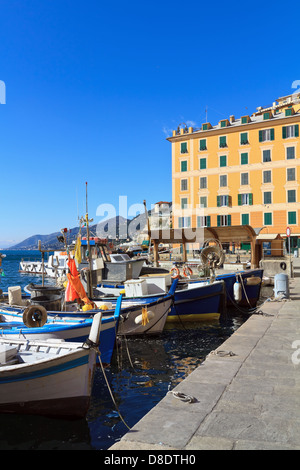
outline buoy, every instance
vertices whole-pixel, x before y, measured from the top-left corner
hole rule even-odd
[[[255,286],[261,283],[261,278],[257,276],[252,276],[250,277],[245,279],[245,281],[246,285],[253,286]]]
[[[137,316],[134,321],[136,322],[134,323],[138,325],[143,323],[144,319],[145,318],[143,314],[141,314]],[[151,311],[147,311],[147,313],[148,321],[152,320],[155,316],[154,312]],[[145,326],[144,324],[143,326]]]
[[[242,291],[241,284],[238,279],[237,279],[233,286],[233,288],[234,298],[236,302],[240,302],[242,298]]]
[[[185,266],[183,270],[183,274],[185,277],[189,277],[193,275],[193,272],[191,268],[187,266]]]
[[[178,268],[177,267],[173,267],[170,272],[171,274],[172,279],[180,278],[180,272]]]

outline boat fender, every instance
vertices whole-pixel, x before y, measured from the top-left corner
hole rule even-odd
[[[253,286],[259,285],[261,282],[261,278],[257,276],[252,276],[248,278],[247,278],[244,280],[246,284],[246,285]]]
[[[32,305],[28,307],[24,310],[23,317],[23,321],[26,326],[31,328],[34,327],[40,327],[44,325],[46,323],[47,319],[47,312],[45,308],[43,306],[39,305]]]
[[[173,267],[170,272],[171,274],[172,279],[176,279],[180,278],[180,272],[178,268],[177,267]]]
[[[242,298],[242,291],[241,284],[238,279],[237,279],[233,286],[233,290],[234,298],[236,302],[240,302]]]
[[[139,325],[143,323],[144,319],[144,318],[143,314],[141,314],[137,316],[134,321],[135,321],[135,324]],[[148,311],[147,312],[148,321],[152,320],[155,316],[154,312],[153,312],[150,310]]]
[[[183,272],[183,273],[185,277],[189,277],[193,275],[193,272],[191,268],[187,266],[188,267],[184,267]]]

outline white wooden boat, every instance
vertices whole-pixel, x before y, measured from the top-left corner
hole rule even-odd
[[[19,339],[8,339],[0,338],[0,412],[5,413],[34,414],[73,417],[84,417],[88,409],[93,381],[97,352],[96,348],[98,341],[101,324],[101,313],[95,315],[88,340],[84,344],[57,340],[40,341],[42,340],[31,341]]]

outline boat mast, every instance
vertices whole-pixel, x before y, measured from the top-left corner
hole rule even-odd
[[[87,181],[86,184],[86,214],[85,218],[86,222],[87,238],[88,260],[89,259],[88,284],[88,295],[90,299],[93,295],[92,276],[92,261],[90,248],[89,229],[89,222],[93,220],[88,218],[88,202],[87,185]]]

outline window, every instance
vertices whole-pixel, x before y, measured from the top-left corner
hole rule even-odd
[[[288,138],[299,137],[299,125],[297,124],[295,125],[287,126],[283,126],[282,129],[282,137],[283,139]]]
[[[296,202],[296,190],[288,190],[287,193],[287,201],[288,203],[292,203]]]
[[[188,199],[186,198],[181,198],[181,209],[186,209],[188,206]]]
[[[181,161],[181,172],[183,172],[187,171],[187,161],[185,160],[183,161]]]
[[[242,194],[238,194],[238,205],[253,205],[253,194],[251,193],[246,193]]]
[[[240,136],[240,141],[241,145],[245,145],[249,143],[248,138],[248,132],[244,132],[246,133],[241,133]]]
[[[200,169],[206,169],[206,158],[201,158],[199,162]]]
[[[210,227],[210,216],[197,216],[197,227]]]
[[[241,224],[244,225],[249,225],[249,214],[242,214],[241,217]]]
[[[181,142],[181,154],[188,153],[187,144],[187,142]]]
[[[205,177],[200,177],[200,189],[206,189],[207,187],[207,178]]]
[[[220,187],[227,187],[227,175],[220,175]]]
[[[227,147],[226,136],[223,136],[219,137],[219,147],[222,148]]]
[[[190,228],[191,226],[191,217],[180,217],[178,218],[179,228]]]
[[[200,151],[205,150],[207,150],[206,141],[206,139],[200,139],[200,143],[199,147]]]
[[[286,150],[286,158],[289,159],[295,159],[295,147],[287,147]]]
[[[227,156],[225,155],[222,156],[221,155],[219,161],[220,167],[226,167],[227,165]]]
[[[293,114],[293,108],[291,107],[287,108],[289,109],[285,109],[285,116],[292,116]]]
[[[259,130],[259,142],[271,141],[274,140],[274,130],[273,128],[271,129]]]
[[[249,177],[248,173],[241,173],[241,185],[248,185],[249,183]]]
[[[243,116],[241,119],[241,124],[245,124],[249,122],[248,117],[249,116]]]
[[[267,171],[263,171],[263,183],[271,183],[271,170],[265,170]]]
[[[272,118],[271,117],[271,113],[269,112],[264,112],[263,114],[263,118],[264,120]]]
[[[248,164],[248,153],[241,153],[241,165],[246,164]]]
[[[188,188],[188,180],[186,179],[182,179],[181,182],[181,191],[186,191]]]
[[[263,195],[263,203],[266,204],[271,204],[272,202],[272,194],[269,190],[268,192],[264,192]]]
[[[296,173],[295,168],[288,168],[287,171],[287,181],[295,181],[296,179]]]
[[[288,212],[288,224],[295,224],[297,223],[296,216],[296,212],[294,211],[292,212]]]
[[[221,128],[222,127],[226,127],[227,125],[227,120],[224,120],[220,121]]]
[[[217,226],[230,226],[231,224],[231,215],[218,215],[217,218]]]
[[[264,225],[272,225],[272,213],[264,213]]]
[[[263,150],[263,162],[271,162],[271,150],[267,149],[269,150]]]
[[[217,196],[217,207],[225,206],[229,206],[230,204],[230,196],[228,195],[221,195]]]
[[[200,199],[200,207],[206,208],[207,206],[207,197],[205,196],[201,196]]]

